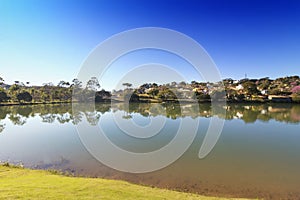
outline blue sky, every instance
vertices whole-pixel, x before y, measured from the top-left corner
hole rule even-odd
[[[300,1],[270,1],[242,0],[238,1],[228,0],[169,1],[147,0],[134,1],[116,0],[99,1],[43,0],[0,0],[0,76],[10,83],[15,80],[32,82],[32,84],[41,84],[49,81],[56,83],[60,80],[70,81],[78,74],[81,64],[91,51],[101,42],[111,36],[120,32],[139,27],[161,27],[173,29],[181,32],[193,38],[203,46],[213,59],[220,71],[223,78],[231,77],[237,79],[243,78],[247,72],[248,77],[258,78],[267,76],[273,78],[290,75],[300,75]],[[118,81],[123,72],[118,65],[107,78],[101,82],[105,89],[111,89],[111,84],[108,80]],[[195,78],[192,71],[186,70],[185,74],[188,80]],[[143,58],[145,62],[152,59],[154,55],[150,52]]]

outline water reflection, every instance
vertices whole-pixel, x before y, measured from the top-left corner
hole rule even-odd
[[[150,117],[163,116],[171,119],[175,119],[183,117],[190,117],[194,118],[201,117],[209,118],[215,116],[228,120],[234,119],[238,119],[242,120],[246,123],[255,123],[257,120],[265,122],[272,120],[289,123],[300,123],[300,105],[294,104],[230,104],[225,107],[217,107],[213,111],[210,104],[185,104],[180,106],[179,104],[151,104],[141,103],[121,104],[113,104],[113,108],[110,104],[97,104],[93,107],[87,105],[81,104],[76,105],[78,112],[73,113],[71,104],[38,105],[30,106],[6,106],[0,107],[0,133],[5,129],[5,125],[2,121],[7,118],[15,125],[21,126],[25,124],[28,118],[39,116],[42,122],[47,123],[52,123],[56,121],[62,124],[66,123],[79,124],[85,117],[91,125],[97,125],[102,114],[110,111],[115,112],[120,110],[124,111],[123,119],[131,119],[133,114],[139,114],[145,117]],[[224,108],[226,111],[226,115],[224,115]]]
[[[22,162],[26,167],[39,168],[53,168],[81,175],[127,180],[131,182],[216,196],[220,196],[264,198],[299,199],[300,195],[299,187],[300,183],[299,131],[300,123],[300,105],[294,104],[229,104],[225,107],[221,107],[212,109],[210,104],[184,104],[180,106],[176,104],[135,104],[96,104],[95,106],[79,104],[73,104],[78,108],[73,112],[71,104],[40,105],[28,106],[8,106],[0,107],[0,157],[0,161],[8,161],[15,164]],[[108,118],[114,113],[121,117],[124,123],[134,120],[139,126],[146,126],[153,119],[166,119],[167,131],[157,137],[152,137],[152,144],[141,141],[130,140],[107,120],[101,128],[108,131],[110,140],[120,147],[135,152],[159,149],[173,138],[181,118],[201,118],[200,127],[193,143],[183,156],[171,165],[161,170],[152,173],[140,174],[123,173],[112,169],[100,163],[89,154],[82,144],[76,131],[75,125],[86,121],[93,126],[101,124],[101,120]],[[225,125],[221,137],[210,155],[201,160],[197,157],[212,115],[226,119]],[[228,112],[224,115],[224,109]]]

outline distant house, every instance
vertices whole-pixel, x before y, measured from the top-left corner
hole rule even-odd
[[[263,95],[267,95],[268,93],[268,91],[266,90],[261,90],[261,94]]]
[[[288,96],[271,95],[269,95],[268,98],[270,100],[273,102],[292,102],[292,98]]]
[[[236,89],[239,90],[243,90],[244,88],[240,83],[237,87],[236,85]]]

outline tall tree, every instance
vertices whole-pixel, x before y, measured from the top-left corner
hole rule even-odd
[[[78,79],[76,78],[71,81],[73,82],[71,86],[77,88],[81,88],[82,86],[82,82]]]
[[[4,80],[1,76],[0,79],[0,85],[4,84]]]
[[[130,83],[123,83],[122,85],[126,87],[127,89],[131,87],[133,85]]]
[[[62,81],[59,82],[57,86],[60,87],[65,87],[70,86],[70,83],[62,80]]]
[[[87,82],[86,87],[86,89],[94,91],[98,91],[100,89],[100,85],[98,79],[95,77],[91,77],[91,79]]]

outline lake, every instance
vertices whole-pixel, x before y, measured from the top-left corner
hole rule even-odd
[[[120,103],[112,105],[108,104],[96,104],[95,107],[78,104],[74,113],[71,104],[38,105],[22,106],[0,106],[0,161],[15,164],[23,163],[25,167],[37,169],[58,169],[79,176],[100,177],[112,179],[120,179],[139,184],[172,189],[216,196],[237,197],[262,197],[268,199],[300,199],[300,193],[300,130],[300,105],[292,104],[229,104],[218,109],[212,109],[210,104],[157,104],[135,103],[128,105]],[[82,143],[82,137],[88,137],[88,131],[79,134],[76,128],[82,123],[88,124],[92,127],[100,127],[114,144],[125,150],[138,153],[153,151],[161,148],[174,138],[180,124],[180,120],[187,120],[187,123],[193,123],[196,119],[200,122],[192,144],[178,160],[164,168],[153,172],[143,173],[129,173],[116,170],[103,164],[93,157]],[[198,154],[212,117],[225,120],[224,128],[213,149],[205,158],[199,159]],[[164,121],[164,128],[156,130],[160,133],[147,138],[138,139],[122,132],[131,122],[141,127],[146,127],[153,122],[159,122]],[[117,117],[120,124],[116,124],[112,122],[113,117]],[[139,135],[143,137],[143,131]],[[120,130],[119,126],[125,127]]]

